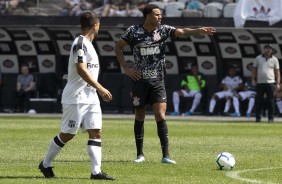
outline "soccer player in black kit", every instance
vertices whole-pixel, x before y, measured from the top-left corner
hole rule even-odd
[[[144,24],[130,26],[116,43],[115,51],[118,61],[126,73],[133,81],[132,93],[133,103],[135,110],[135,119],[134,130],[137,152],[137,157],[133,162],[141,162],[145,161],[143,150],[144,124],[147,104],[151,104],[157,126],[157,130],[161,145],[163,155],[160,163],[175,164],[177,163],[170,158],[168,147],[168,130],[165,117],[167,102],[164,78],[166,73],[165,58],[165,53],[166,39],[170,38],[185,37],[196,34],[206,34],[210,35],[215,32],[215,28],[209,27],[204,27],[195,29],[185,28],[177,28],[167,25],[161,25],[162,14],[160,9],[157,5],[151,4],[147,4],[143,10],[143,13],[145,20]],[[130,45],[133,50],[134,60],[134,64],[132,68],[128,67],[125,61],[122,50],[126,45]]]

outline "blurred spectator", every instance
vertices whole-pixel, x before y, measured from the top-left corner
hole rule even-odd
[[[128,16],[128,12],[127,12],[129,5],[129,0],[109,0],[108,4],[106,4],[102,13],[102,17],[107,17],[105,16],[112,17],[116,17],[114,16],[120,17],[124,17]]]
[[[97,14],[101,14],[103,10],[108,2],[108,0],[93,0],[92,2],[92,6],[93,12],[94,10]]]
[[[186,9],[191,10],[198,10],[200,7],[200,1],[198,0],[191,0],[187,2],[187,4]]]
[[[27,12],[28,12],[28,10],[25,0],[0,0],[0,14],[9,14],[14,10],[20,8]]]
[[[128,15],[132,17],[142,17],[143,15],[143,9],[148,2],[147,0],[129,0],[128,3],[129,1],[129,6],[125,7],[127,8],[126,10]]]
[[[23,64],[21,67],[21,72],[18,76],[17,78],[16,89],[17,94],[16,95],[18,101],[16,111],[19,112],[26,112],[30,109],[30,105],[29,100],[30,98],[35,96],[35,83],[36,85],[35,79],[33,75],[29,73],[29,68],[27,64]]]
[[[63,9],[60,13],[61,16],[76,16],[80,15],[80,13],[86,10],[87,10],[91,9],[91,4],[89,3],[85,0],[66,0]]]

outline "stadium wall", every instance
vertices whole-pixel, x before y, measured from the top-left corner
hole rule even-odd
[[[185,74],[189,71],[192,63],[196,62],[199,66],[199,70],[207,76],[207,91],[205,100],[208,101],[212,94],[217,91],[217,87],[221,80],[226,74],[227,68],[231,65],[236,67],[239,74],[244,77],[250,76],[253,59],[260,53],[261,49],[265,43],[271,43],[275,49],[275,53],[281,64],[282,33],[280,29],[275,27],[267,28],[253,28],[235,29],[232,27],[217,27],[217,33],[212,36],[193,36],[186,38],[181,38],[174,40],[169,39],[167,42],[166,53],[167,79],[168,111],[172,111],[172,103],[171,97],[173,90],[178,89],[180,81]],[[67,73],[68,57],[69,52],[73,39],[80,34],[80,28],[76,25],[54,25],[50,26],[44,21],[45,25],[21,25],[19,20],[19,25],[0,25],[0,66],[5,80],[13,83],[8,85],[4,80],[4,85],[2,88],[2,105],[9,108],[13,107],[13,94],[11,91],[15,91],[15,77],[19,72],[21,63],[28,63],[32,72],[39,76],[50,73],[55,73],[62,78]],[[130,90],[130,81],[124,74],[115,57],[114,50],[114,45],[116,41],[124,31],[126,27],[120,25],[116,26],[102,26],[98,38],[93,43],[100,57],[101,73],[99,80],[105,86],[110,89],[114,96],[113,102],[109,103],[102,103],[102,108],[106,111],[118,112],[131,111]],[[132,52],[130,47],[126,47],[124,50],[126,61],[129,65],[133,62]]]

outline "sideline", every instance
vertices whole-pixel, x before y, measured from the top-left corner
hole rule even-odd
[[[188,121],[192,120],[197,121],[218,122],[234,122],[243,123],[241,122],[255,123],[255,117],[253,117],[247,118],[243,116],[241,117],[211,116],[200,115],[184,116],[176,116],[166,115],[166,120],[176,120],[183,121],[187,120]],[[34,114],[22,113],[0,113],[0,117],[48,117],[61,118],[62,114],[60,113],[38,113]],[[103,119],[134,119],[134,115],[132,114],[120,114],[114,113],[116,114],[103,113],[102,115]],[[278,123],[282,123],[282,117],[275,117],[274,121],[272,124]],[[146,119],[149,120],[154,120],[154,116],[151,114],[146,114]],[[260,123],[267,123],[267,119],[266,117],[262,117],[262,122]]]
[[[239,174],[248,172],[252,172],[266,170],[281,169],[282,167],[272,167],[268,168],[262,168],[254,169],[250,169],[235,171],[231,171],[226,174],[227,177],[242,181],[253,183],[257,183],[262,184],[266,182],[264,182],[259,180],[244,178],[240,176],[239,175]],[[265,183],[269,184],[273,184],[275,183],[267,182]]]

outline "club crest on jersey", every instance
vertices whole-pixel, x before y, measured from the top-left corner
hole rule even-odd
[[[133,104],[134,106],[138,106],[140,103],[140,97],[139,99],[136,95],[136,97],[133,97]]]
[[[77,51],[77,55],[80,56],[84,56],[85,54],[84,50],[82,49],[78,49]]]
[[[69,120],[68,126],[71,128],[74,128],[76,123],[77,122],[73,120]]]
[[[153,37],[153,40],[156,41],[160,40],[161,38],[159,33],[157,32],[156,31]]]

